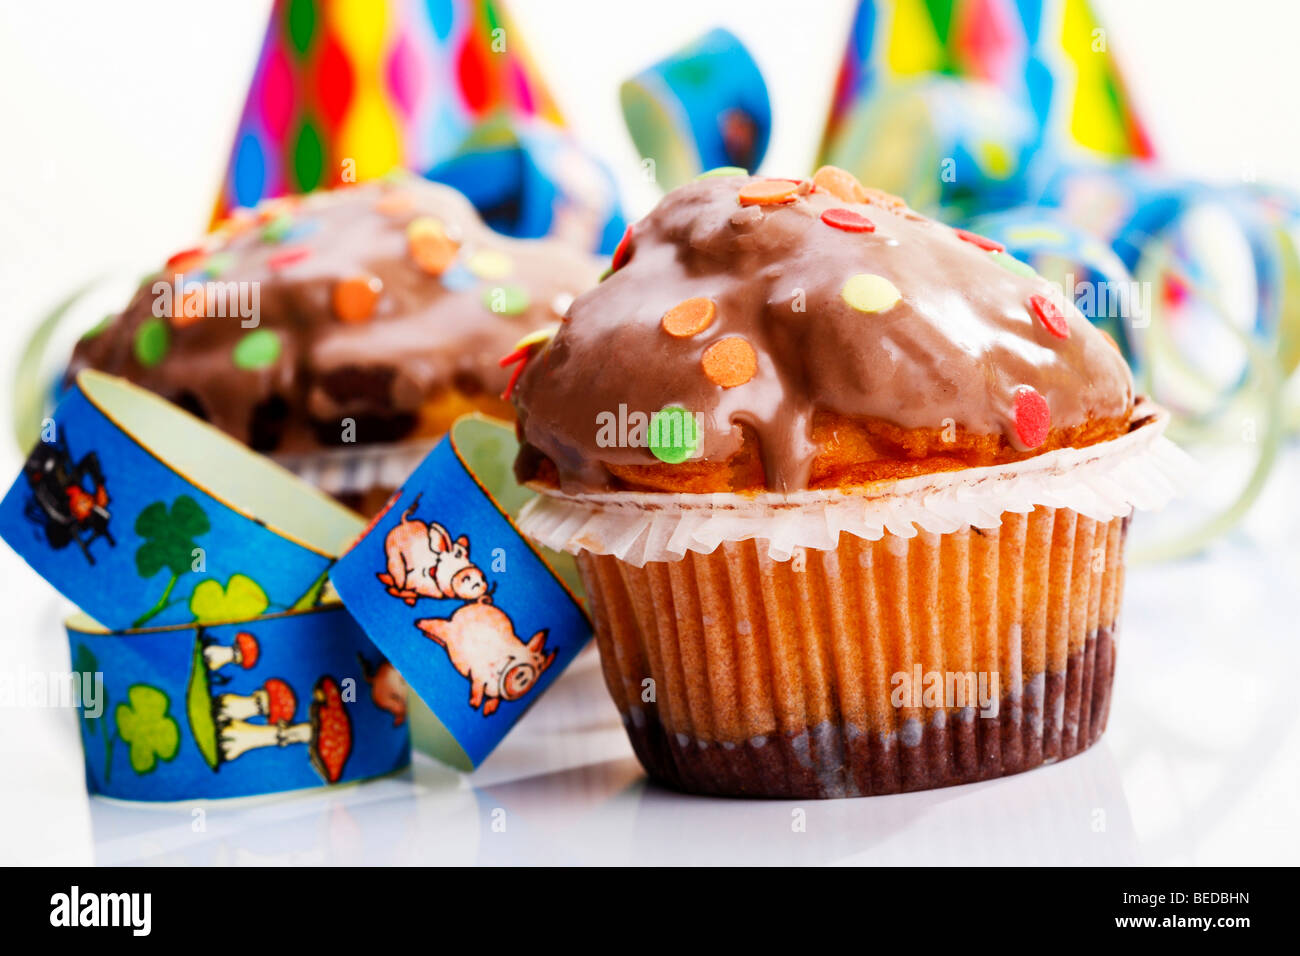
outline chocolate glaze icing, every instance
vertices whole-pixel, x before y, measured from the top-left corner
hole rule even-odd
[[[540,451],[556,464],[562,489],[577,491],[612,487],[606,464],[657,464],[646,447],[602,447],[598,442],[597,414],[625,408],[647,414],[673,404],[703,414],[702,458],[721,462],[740,449],[743,425],[752,427],[761,445],[769,489],[793,491],[805,488],[815,454],[811,425],[816,411],[884,421],[908,429],[943,429],[950,421],[972,433],[1001,435],[1015,451],[1029,451],[1016,432],[1014,404],[1018,387],[1028,385],[1045,397],[1054,428],[1127,417],[1133,403],[1133,378],[1117,350],[1045,279],[1017,274],[999,264],[997,257],[940,223],[903,208],[849,202],[817,187],[785,205],[740,205],[738,193],[751,177],[714,177],[677,188],[630,231],[630,258],[618,271],[574,302],[558,334],[530,359],[515,395],[526,456]],[[724,389],[704,375],[701,359],[710,343],[741,335],[757,353],[757,373],[747,383]],[[858,311],[840,297],[846,279],[863,272],[883,276],[897,286],[901,300],[879,313]],[[694,336],[675,339],[660,326],[665,312],[690,297],[712,298],[718,312],[712,324]],[[1052,295],[1067,316],[1069,338],[1055,338],[1030,309],[1032,294]],[[820,221],[823,211],[844,207],[870,219],[874,232],[845,232]]]
[[[181,325],[169,321],[167,353],[152,368],[140,362],[134,346],[139,325],[154,318],[154,281],[171,281],[174,265],[147,279],[124,312],[103,331],[77,344],[68,375],[86,366],[121,375],[189,409],[240,440],[264,451],[297,452],[339,442],[343,417],[355,419],[357,443],[398,440],[419,429],[421,406],[448,390],[470,398],[501,393],[511,373],[497,362],[527,332],[558,322],[573,296],[595,283],[599,261],[558,242],[513,240],[489,230],[459,192],[411,176],[313,194],[293,204],[271,205],[262,215],[287,211],[287,236],[269,240],[255,215],[243,210],[213,233],[185,272],[187,280],[199,280],[217,252],[227,261],[211,281],[260,284],[260,329],[273,331],[280,340],[280,356],[266,368],[242,369],[232,360],[233,348],[249,334],[237,317],[212,317]],[[420,269],[409,252],[406,226],[415,218],[436,218],[459,245],[454,282]],[[363,321],[341,322],[331,301],[338,280],[360,275],[377,276],[383,287],[371,317]],[[484,301],[494,288],[517,286],[528,295],[528,305],[518,314],[496,313]],[[483,250],[505,255],[478,276],[466,266]],[[307,255],[275,269],[274,257],[301,246]],[[376,203],[397,194],[410,199],[383,213]]]

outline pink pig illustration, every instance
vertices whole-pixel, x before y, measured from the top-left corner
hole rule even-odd
[[[481,706],[483,717],[489,716],[497,710],[501,698],[512,702],[524,696],[555,659],[555,651],[546,654],[544,647],[547,631],[539,630],[526,644],[516,636],[510,618],[487,599],[461,606],[447,619],[430,618],[416,621],[416,625],[446,650],[451,662],[458,672],[469,679],[471,686],[469,705],[476,710]]]
[[[419,502],[418,496],[402,517],[402,521],[390,530],[385,541],[387,571],[376,575],[391,594],[413,607],[418,597],[451,598],[472,601],[486,596],[489,592],[485,575],[469,558],[469,539],[463,535],[454,540],[441,524],[412,520],[412,515]]]

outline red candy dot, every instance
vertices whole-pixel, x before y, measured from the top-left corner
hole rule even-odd
[[[849,232],[873,232],[876,228],[872,221],[854,211],[842,208],[832,208],[823,212],[820,218],[826,224],[834,228]]]
[[[632,227],[628,226],[614,252],[612,260],[611,269],[615,271],[619,269],[629,261],[631,255],[630,246],[632,234]]]
[[[1040,320],[1049,333],[1058,338],[1063,339],[1069,339],[1069,329],[1065,316],[1055,303],[1046,296],[1035,294],[1030,297],[1029,302],[1032,311]]]
[[[1046,401],[1036,390],[1029,386],[1022,385],[1015,391],[1014,406],[1015,429],[1018,437],[1025,447],[1031,449],[1040,445],[1046,440],[1051,424],[1051,415]]]
[[[305,246],[294,246],[279,251],[268,258],[267,263],[270,269],[279,270],[305,259],[311,254],[311,250]]]
[[[176,252],[166,260],[165,269],[178,271],[182,273],[201,262],[205,255],[205,250],[200,247],[193,247]]]
[[[1005,252],[1005,246],[993,240],[975,233],[955,227],[954,231],[959,238],[976,246],[984,250],[992,252]]]

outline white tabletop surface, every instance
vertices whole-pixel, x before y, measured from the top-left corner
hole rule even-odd
[[[1075,758],[1028,773],[977,784],[912,794],[834,801],[741,801],[684,796],[649,783],[639,768],[604,689],[594,649],[583,655],[477,772],[465,776],[418,752],[410,770],[376,782],[273,798],[154,807],[86,797],[77,720],[70,709],[0,708],[0,752],[7,766],[0,792],[0,863],[143,864],[719,863],[878,864],[1293,864],[1300,859],[1300,728],[1291,681],[1300,664],[1295,583],[1300,577],[1300,517],[1286,490],[1300,485],[1300,452],[1291,452],[1248,524],[1200,558],[1131,570],[1128,578],[1110,726],[1099,744]],[[0,573],[12,588],[43,596],[8,612],[0,666],[11,671],[68,669],[68,649],[57,626],[61,608],[31,571],[6,549],[0,557]]]
[[[1295,704],[1300,567],[1300,451],[1293,450],[1244,526],[1199,558],[1129,572],[1110,725],[1097,747],[1061,764],[990,782],[907,795],[823,802],[744,802],[682,796],[648,784],[630,751],[591,655],[574,665],[476,774],[460,775],[419,754],[411,771],[370,783],[263,800],[151,808],[86,797],[77,718],[70,710],[0,705],[0,863],[780,863],[1092,863],[1189,864],[1294,863],[1300,859],[1300,737]],[[0,126],[10,147],[0,153],[0,352],[12,359],[34,317],[82,280],[105,271],[134,276],[190,241],[209,211],[265,15],[265,0],[220,5],[125,0],[114,4],[5,4],[0,10]],[[725,22],[750,45],[769,79],[778,124],[766,170],[806,169],[823,118],[851,5],[847,0],[801,5],[797,35],[760,29],[754,12],[788,10],[786,0],[669,0],[629,8],[626,21],[610,22],[605,0],[512,0],[519,26],[580,137],[614,166],[633,216],[647,210],[655,190],[642,181],[612,93],[619,78],[710,26]],[[1098,6],[1128,71],[1166,161],[1183,172],[1222,180],[1250,174],[1296,187],[1300,128],[1268,91],[1295,89],[1300,66],[1292,51],[1300,11],[1290,4],[1240,0],[1226,19],[1218,0],[1100,1]],[[0,546],[0,675],[67,670],[69,650],[58,625],[65,606],[7,547]],[[0,476],[16,475],[20,457],[0,432]],[[223,54],[192,68],[195,37]],[[8,423],[7,382],[0,389],[0,422]]]

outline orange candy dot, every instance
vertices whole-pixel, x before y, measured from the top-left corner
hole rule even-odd
[[[332,302],[335,313],[340,320],[351,323],[367,322],[372,316],[383,291],[382,280],[372,275],[357,275],[337,281],[333,289]]]
[[[661,321],[663,329],[669,335],[678,338],[687,338],[702,332],[710,326],[716,315],[716,306],[710,298],[696,297],[683,301],[664,314]]]
[[[445,235],[430,231],[416,231],[410,234],[408,241],[409,252],[416,264],[424,271],[433,275],[440,275],[449,267],[456,257],[458,249],[457,245]]]
[[[850,202],[862,202],[864,198],[864,188],[854,175],[841,168],[829,165],[820,167],[813,176],[813,183],[817,188],[822,189],[839,199]]]
[[[203,286],[198,285],[184,292],[180,300],[172,304],[171,323],[175,328],[184,328],[194,324],[205,318],[206,303]]]
[[[799,192],[799,183],[788,180],[767,179],[749,182],[739,190],[738,198],[741,206],[760,205],[774,205],[787,204],[795,201]]]
[[[757,356],[752,346],[743,338],[731,336],[716,341],[705,350],[702,359],[703,371],[710,381],[724,388],[730,388],[745,384],[753,378],[757,371]]]

